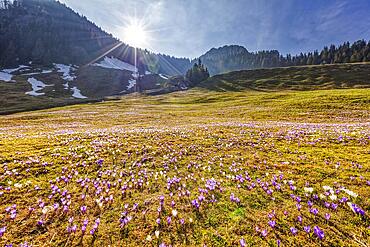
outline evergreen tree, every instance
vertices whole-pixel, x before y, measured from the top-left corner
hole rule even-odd
[[[207,79],[210,75],[207,68],[203,65],[201,59],[200,60],[199,58],[198,63],[195,63],[192,68],[187,71],[186,75],[186,79],[190,81],[193,85],[197,84]]]

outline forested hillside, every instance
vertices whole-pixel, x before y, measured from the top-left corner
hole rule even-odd
[[[360,40],[351,44],[347,42],[339,46],[332,45],[329,47],[324,47],[321,51],[317,51],[306,53],[301,53],[295,56],[288,54],[285,57],[276,50],[254,52],[250,52],[244,47],[235,45],[222,47],[217,49],[213,48],[208,52],[200,57],[201,59],[212,75],[224,73],[239,70],[280,67],[309,65],[330,64],[346,63],[370,62],[370,43],[363,40]],[[195,63],[197,59],[192,62]]]
[[[91,62],[103,55],[107,55],[114,56],[130,64],[134,64],[134,48],[124,44],[94,24],[85,17],[80,15],[63,4],[53,0],[23,0],[8,4],[5,8],[0,9],[0,67],[10,67],[21,64],[25,64],[31,61],[37,64],[48,65],[52,63],[57,63],[83,65]],[[139,69],[142,71],[149,70],[155,73],[162,73],[172,75],[184,73],[189,68],[190,63],[189,59],[180,59],[164,55],[152,53],[148,51],[139,49],[138,52]]]

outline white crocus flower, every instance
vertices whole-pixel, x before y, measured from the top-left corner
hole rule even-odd
[[[314,189],[311,187],[304,187],[304,191],[307,193],[313,193]]]
[[[336,201],[337,200],[337,196],[335,194],[331,194],[329,197],[332,201]]]
[[[175,217],[176,217],[178,213],[177,210],[173,209],[172,211],[172,215]]]
[[[333,190],[331,186],[323,186],[323,189],[326,191],[332,191]]]
[[[346,189],[343,188],[342,191],[343,191],[349,195],[350,196],[355,198],[359,197],[357,196],[359,195],[354,192],[350,190]]]
[[[356,212],[353,207],[352,205],[353,203],[348,201],[347,204],[354,213],[356,213]]]

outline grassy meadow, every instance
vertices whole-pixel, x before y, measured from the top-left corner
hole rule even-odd
[[[370,239],[370,89],[348,89],[305,91],[279,91],[273,92],[208,90],[200,87],[187,91],[157,96],[130,95],[111,101],[78,105],[0,116],[0,240],[0,245],[29,246],[273,246],[369,246]]]

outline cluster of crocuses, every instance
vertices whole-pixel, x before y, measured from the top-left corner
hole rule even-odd
[[[288,171],[283,173],[275,170],[266,160],[249,165],[237,161],[233,162],[215,159],[212,153],[199,154],[196,161],[191,161],[187,164],[178,163],[185,152],[175,150],[168,145],[168,152],[161,165],[148,162],[148,154],[141,155],[141,150],[137,150],[135,160],[116,165],[104,161],[96,152],[108,151],[102,142],[92,141],[93,149],[81,152],[82,148],[71,148],[68,158],[55,154],[54,159],[66,165],[60,169],[51,163],[35,160],[28,162],[28,167],[32,168],[32,164],[38,164],[44,169],[56,169],[55,175],[48,185],[35,183],[32,192],[41,199],[28,203],[30,218],[45,231],[49,218],[56,217],[62,222],[68,220],[67,227],[62,229],[71,236],[76,235],[82,236],[89,235],[97,236],[102,232],[104,224],[112,224],[119,229],[131,229],[137,227],[148,235],[147,239],[157,238],[160,245],[165,246],[160,238],[166,234],[179,234],[187,233],[184,229],[193,222],[194,215],[206,214],[211,204],[227,204],[230,210],[248,206],[245,200],[246,195],[260,196],[269,201],[282,198],[293,206],[269,213],[267,221],[255,223],[255,228],[258,238],[265,239],[276,237],[283,238],[274,233],[283,231],[288,236],[305,235],[315,240],[325,240],[330,233],[326,228],[336,216],[337,210],[346,210],[359,216],[359,220],[366,222],[366,203],[355,199],[361,195],[339,185],[317,188],[318,184],[304,186],[292,179],[293,175]],[[319,127],[313,131],[309,129],[277,133],[263,132],[255,134],[262,143],[265,138],[282,138],[289,141],[301,140],[311,134],[318,133]],[[16,226],[12,220],[17,219],[17,213],[23,210],[22,205],[10,205],[5,209],[6,215],[5,223],[0,229],[0,238],[7,234]],[[17,178],[18,172],[7,168],[4,177],[17,182],[6,188],[0,187],[1,193],[14,193],[26,185]],[[194,219],[199,227],[205,227],[200,216]],[[194,145],[187,150],[200,150],[199,145]],[[246,240],[240,239],[240,245],[247,246]],[[318,138],[312,141],[316,144],[323,140]],[[288,161],[280,163],[285,166],[290,165]],[[358,181],[365,182],[365,178],[358,177]],[[287,226],[282,229],[282,218]],[[106,214],[114,219],[105,220]],[[353,164],[356,169],[361,169],[360,165]],[[249,143],[259,148],[258,143]],[[341,141],[350,139],[343,137]],[[115,152],[113,148],[108,152]],[[351,181],[356,179],[354,175]],[[365,184],[370,185],[369,180]],[[280,238],[276,242],[280,244]]]
[[[338,199],[338,197],[342,191],[347,194],[354,198],[358,196],[357,194],[347,189],[339,189],[335,190],[329,186],[323,186],[324,191],[323,194],[318,195],[313,193],[315,188],[309,187],[304,187],[302,192],[305,192],[305,199],[307,202],[307,206],[308,210],[313,216],[317,216],[320,212],[319,211],[318,206],[324,206],[328,210],[332,210],[334,213],[340,205],[345,211],[345,205],[348,204],[349,208],[356,214],[364,218],[366,215],[365,211],[357,205],[349,201],[347,197],[343,196],[342,198]],[[324,239],[325,235],[324,231],[317,225],[312,227],[308,225],[304,226],[303,223],[303,219],[302,215],[298,215],[297,222],[302,225],[301,229],[310,236],[311,232],[320,240]],[[276,220],[276,212],[274,211],[268,214],[269,219],[267,223],[271,230],[274,230],[278,224]],[[298,212],[302,211],[303,206],[302,203],[303,199],[299,196],[292,193],[290,196],[296,203],[296,208]],[[256,232],[262,236],[262,237],[266,237],[268,234],[268,230],[264,229],[260,229],[260,227],[256,225]],[[289,228],[292,235],[297,235],[300,231],[295,225]],[[331,218],[331,214],[326,212],[322,217],[329,223]],[[245,240],[241,238],[240,243],[241,246],[245,246]],[[294,181],[291,181],[286,183],[291,187]],[[288,211],[284,211],[284,215],[288,216]],[[297,192],[298,188],[296,188],[292,191]],[[331,202],[325,201],[329,199]]]

